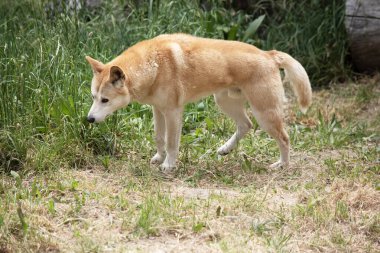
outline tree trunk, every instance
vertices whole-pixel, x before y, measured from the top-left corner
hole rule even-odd
[[[372,72],[376,70],[380,70],[380,0],[346,0],[346,12],[345,23],[350,43],[350,47],[353,61],[357,69],[362,72]]]

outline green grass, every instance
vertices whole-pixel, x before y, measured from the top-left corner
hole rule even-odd
[[[149,106],[134,104],[116,113],[102,124],[88,125],[84,119],[91,104],[90,89],[91,70],[83,58],[87,54],[106,62],[134,43],[163,33],[184,32],[206,37],[243,40],[266,49],[276,48],[290,53],[302,62],[317,87],[348,77],[351,72],[345,60],[347,46],[343,28],[343,3],[336,1],[270,1],[255,2],[246,13],[224,9],[224,2],[215,0],[208,12],[200,8],[198,1],[147,1],[138,7],[130,2],[126,11],[120,1],[108,1],[98,10],[61,13],[48,17],[42,2],[32,1],[0,2],[0,251],[11,252],[63,251],[82,252],[124,251],[128,249],[144,251],[165,247],[201,248],[207,251],[239,252],[265,250],[279,252],[314,250],[375,252],[379,247],[379,184],[379,76],[356,83],[348,82],[315,92],[313,105],[306,115],[301,114],[292,98],[287,111],[288,131],[292,142],[291,169],[272,171],[266,167],[280,156],[275,142],[255,124],[255,128],[229,156],[218,157],[215,150],[234,133],[234,123],[218,111],[211,97],[186,106],[178,167],[172,178],[163,178],[156,168],[149,165],[149,159],[155,153],[153,134],[152,114]]]

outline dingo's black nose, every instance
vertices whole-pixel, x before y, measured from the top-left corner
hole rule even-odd
[[[95,122],[95,118],[91,116],[89,116],[88,118],[87,116],[87,121],[90,123],[94,123]]]

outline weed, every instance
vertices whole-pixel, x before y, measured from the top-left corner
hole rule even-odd
[[[252,228],[253,232],[259,236],[262,236],[272,230],[268,227],[268,225],[269,221],[261,222],[257,221],[259,222],[255,222],[252,226]]]
[[[349,210],[347,204],[341,201],[339,201],[336,203],[335,214],[335,218],[340,221],[345,221],[349,219]]]
[[[331,242],[333,242],[335,244],[341,245],[343,246],[347,244],[345,236],[339,231],[335,231],[331,236]]]
[[[28,224],[26,220],[26,217],[22,209],[21,203],[22,202],[18,201],[18,205],[17,210],[18,217],[21,225],[22,230],[25,236],[26,232],[27,233],[29,225]]]
[[[56,213],[55,204],[54,200],[52,199],[51,198],[48,202],[48,206],[47,207],[50,214],[54,215]]]
[[[155,211],[156,206],[152,203],[152,200],[148,199],[145,203],[145,204],[141,206],[140,216],[137,222],[137,227],[142,229],[148,236],[151,235],[157,235],[158,233],[157,229],[154,228],[153,225],[155,217],[155,213],[157,213],[156,209]]]
[[[330,215],[330,210],[325,208],[326,204],[322,201],[317,199],[311,198],[309,198],[304,205],[297,205],[294,211],[293,215],[298,216],[300,216],[306,218],[310,218],[317,224],[322,226],[326,224],[328,221],[331,214]]]
[[[202,223],[198,223],[194,225],[193,226],[192,230],[196,233],[200,232],[202,229],[206,227],[206,226],[205,224],[201,222]]]

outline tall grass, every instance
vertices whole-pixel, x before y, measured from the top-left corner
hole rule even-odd
[[[345,80],[351,74],[348,59],[348,43],[344,27],[345,11],[344,0],[318,1],[276,1],[274,12],[280,15],[274,15],[269,21],[263,29],[264,41],[265,48],[276,48],[287,52],[296,57],[306,68],[314,86],[325,86],[332,82],[341,81]]]
[[[274,48],[289,52],[302,61],[315,84],[322,85],[346,74],[346,66],[344,60],[347,48],[342,26],[343,18],[343,3],[334,0],[329,4],[321,4],[315,1],[260,1],[252,6],[247,13],[225,9],[223,1],[210,1],[210,9],[206,11],[200,5],[198,1],[147,1],[137,5],[133,2],[113,1],[105,1],[99,10],[69,10],[47,14],[45,2],[31,1],[1,1],[0,7],[0,168],[6,171],[24,168],[38,170],[53,169],[62,166],[80,167],[98,163],[102,157],[140,151],[151,152],[152,138],[151,115],[147,106],[135,104],[113,116],[107,123],[94,126],[88,125],[84,120],[90,105],[89,84],[91,72],[84,59],[84,55],[90,55],[103,61],[108,61],[134,43],[164,33],[182,32],[213,38],[244,40],[265,49]],[[190,112],[184,116],[187,123],[186,129],[191,128],[193,123],[204,119],[202,106],[190,105]],[[255,34],[249,34],[253,21],[261,15],[265,15],[263,22]],[[131,127],[140,131],[130,131]]]

